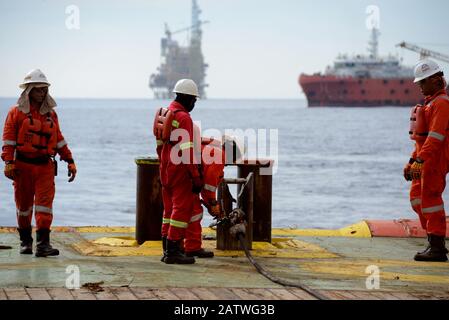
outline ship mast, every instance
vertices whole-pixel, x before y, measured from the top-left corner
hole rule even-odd
[[[379,56],[379,42],[380,30],[375,27],[372,28],[371,38],[369,42],[369,46],[368,50],[370,54],[370,57],[377,60]]]

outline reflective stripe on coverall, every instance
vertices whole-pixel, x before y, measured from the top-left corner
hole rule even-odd
[[[415,160],[418,157],[424,161],[424,166],[422,171],[421,180],[416,180],[412,182],[410,193],[410,199],[413,210],[418,214],[422,227],[430,234],[438,236],[446,236],[446,216],[442,197],[446,184],[446,176],[449,171],[449,98],[444,89],[433,96],[426,98],[424,109],[426,122],[429,134],[425,141],[416,141],[416,147],[412,156]]]

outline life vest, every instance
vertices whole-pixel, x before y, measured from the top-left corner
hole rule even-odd
[[[43,123],[39,119],[34,119],[31,114],[28,114],[27,118],[23,120],[18,133],[17,144],[17,151],[24,153],[39,153],[52,156],[56,155],[57,135],[56,126],[48,113],[47,118]]]
[[[169,141],[172,130],[179,127],[179,123],[176,121],[174,116],[179,110],[173,112],[167,108],[161,108],[156,111],[153,128],[153,133],[157,140],[160,140],[165,143]]]
[[[429,134],[429,126],[426,120],[425,115],[425,106],[419,105],[413,107],[411,112],[410,123],[410,127],[409,134],[411,139],[417,141],[421,142],[425,141]],[[443,99],[449,101],[449,97],[444,95],[443,95],[436,98],[426,106],[431,107],[434,102],[440,99]]]
[[[410,129],[409,131],[410,139],[416,141],[425,141],[428,136],[428,127],[426,122],[425,115],[424,106],[420,105],[416,105],[418,106],[413,107],[411,111],[410,122]]]
[[[46,120],[42,123],[41,136],[41,146],[47,146],[47,151],[48,155],[53,156],[55,156],[57,151],[57,130],[56,125],[52,119],[51,120],[50,114],[48,114]]]

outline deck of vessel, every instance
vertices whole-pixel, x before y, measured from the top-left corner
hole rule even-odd
[[[51,243],[61,251],[60,257],[44,258],[20,255],[18,251],[19,238],[14,228],[0,228],[0,245],[12,246],[11,250],[0,250],[0,299],[134,299],[241,300],[305,300],[314,298],[300,289],[278,285],[261,276],[241,253],[216,251],[216,257],[212,259],[198,259],[194,265],[166,265],[160,261],[160,242],[150,242],[138,247],[132,240],[134,228],[54,228]],[[291,282],[301,282],[331,299],[347,300],[366,299],[449,299],[449,263],[426,263],[413,261],[413,255],[424,247],[426,240],[418,238],[386,238],[326,236],[304,236],[304,231],[285,230],[273,230],[274,244],[255,243],[253,254],[257,261],[276,276]],[[80,284],[95,284],[87,288],[70,290],[66,288],[68,266],[77,266],[80,271]],[[365,285],[370,271],[377,267],[380,272],[380,288],[371,290]],[[206,246],[213,247],[215,241],[205,241]]]

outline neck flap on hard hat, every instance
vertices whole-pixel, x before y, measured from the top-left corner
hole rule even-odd
[[[30,105],[29,94],[33,88],[48,87],[48,85],[44,84],[36,84],[30,83],[22,93],[20,97],[17,102],[19,110],[25,113],[29,113],[30,111]],[[43,115],[48,113],[52,111],[57,105],[55,101],[48,92],[46,96],[46,97],[41,106],[39,112]]]

